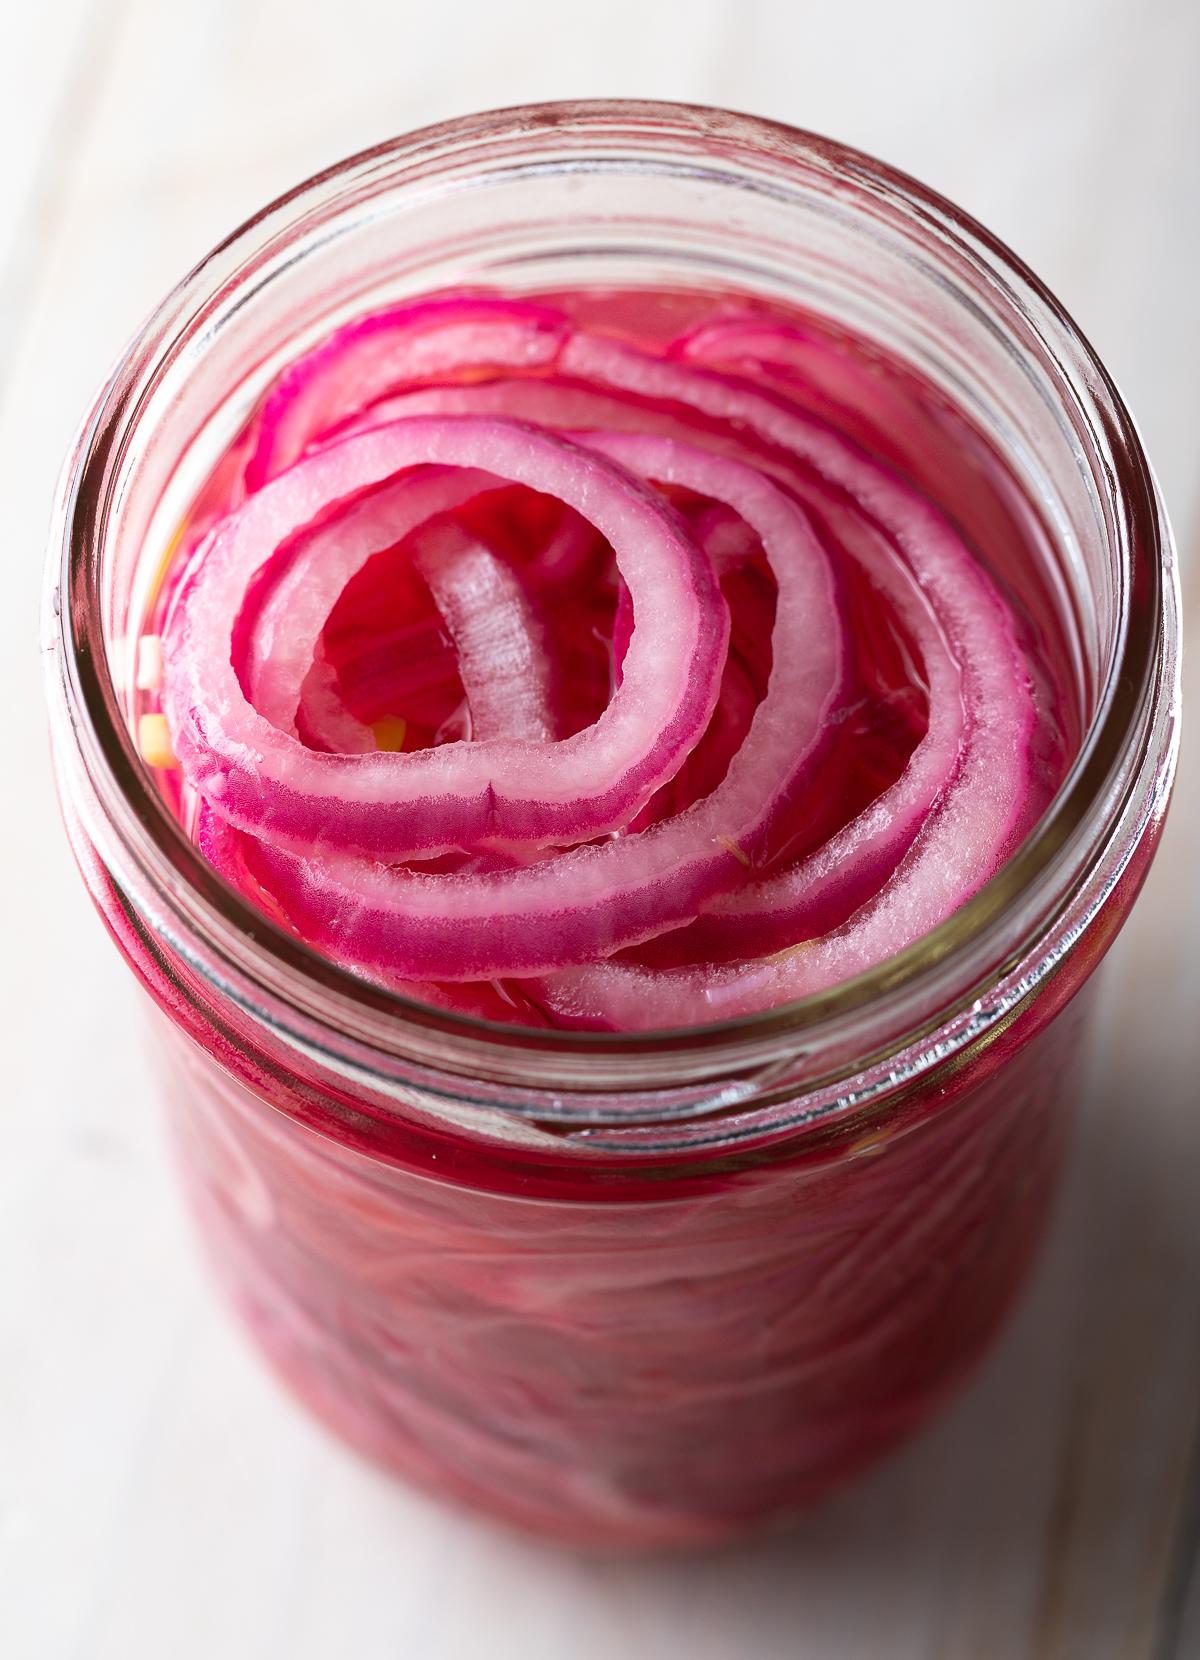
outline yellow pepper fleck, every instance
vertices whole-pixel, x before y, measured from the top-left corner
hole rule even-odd
[[[401,717],[393,716],[385,716],[374,723],[372,728],[378,748],[382,751],[400,752],[404,749],[407,732],[407,721]]]
[[[145,713],[140,716],[138,729],[139,747],[144,760],[153,768],[175,768],[178,763],[173,749],[169,727],[165,716],[160,713]]]

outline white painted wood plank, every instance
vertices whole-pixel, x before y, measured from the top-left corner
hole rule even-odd
[[[19,252],[31,251],[37,223],[52,204],[75,158],[76,115],[87,102],[89,77],[85,63],[100,10],[90,0],[64,0],[56,7],[23,6],[5,11],[0,74],[0,153],[5,159],[0,171],[0,272],[5,271]]]
[[[113,0],[87,13],[67,1],[45,13],[28,6],[0,56],[0,106],[44,142],[0,182],[0,246],[23,250],[0,331],[12,346],[0,387],[0,494],[13,561],[14,602],[0,609],[0,656],[9,776],[20,779],[20,812],[3,820],[5,862],[37,879],[19,886],[9,921],[23,949],[4,954],[2,1004],[21,1040],[8,1061],[0,1198],[0,1652],[41,1660],[266,1660],[352,1652],[362,1660],[752,1656],[757,1660],[1171,1660],[1156,1636],[1196,1411],[1200,1156],[1194,1102],[1200,997],[1200,897],[1191,855],[1200,831],[1200,754],[1191,738],[1169,837],[1137,914],[1113,955],[1095,1053],[1095,1077],[1057,1226],[1033,1293],[974,1387],[915,1446],[786,1539],[693,1562],[597,1565],[547,1553],[397,1489],[329,1444],[263,1377],[203,1288],[175,1202],[132,1032],[128,978],[88,914],[54,828],[31,631],[45,515],[61,452],[86,394],[119,344],[168,282],[233,222],[301,174],[391,131],[472,107],[550,96],[654,93],[737,105],[814,126],[887,155],[963,200],[1025,253],[1084,322],[1131,395],[1193,554],[1200,489],[1194,408],[1200,349],[1192,292],[1200,239],[1195,202],[1197,9],[1185,0],[965,7],[948,0],[841,7],[619,0],[587,15],[541,0],[444,8],[342,0],[336,8],[279,0],[173,5]]]

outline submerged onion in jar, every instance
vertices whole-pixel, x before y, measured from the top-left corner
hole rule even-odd
[[[1047,806],[1078,740],[1077,692],[1043,592],[1037,522],[989,445],[922,383],[895,370],[889,408],[870,409],[882,367],[866,343],[731,295],[587,291],[535,300],[481,294],[429,297],[350,323],[286,371],[218,466],[165,574],[156,647],[170,744],[160,759],[181,764],[180,807],[213,866],[320,950],[411,995],[498,1019],[614,1029],[669,1027],[751,1012],[849,979],[912,943],[982,887]],[[938,494],[927,494],[872,445],[919,451]]]
[[[266,211],[204,263],[146,327],[94,408],[65,474],[49,630],[56,759],[71,842],[102,916],[157,1007],[163,1083],[186,1187],[214,1267],[257,1342],[291,1387],[342,1434],[385,1465],[544,1534],[604,1545],[700,1542],[771,1522],[830,1488],[921,1422],[981,1352],[1029,1267],[1062,1156],[1090,975],[1145,876],[1165,808],[1174,757],[1176,622],[1169,537],[1135,433],[1100,364],[1034,279],[958,211],[874,161],[766,122],[666,105],[582,105],[485,115],[357,157]]]

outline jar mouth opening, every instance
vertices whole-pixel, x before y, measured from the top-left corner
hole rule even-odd
[[[1071,318],[1034,275],[997,238],[940,195],[876,159],[830,140],[768,120],[700,106],[617,100],[528,106],[490,112],[425,128],[353,156],[275,200],[216,247],[170,295],[126,350],[89,414],[64,469],[50,558],[51,636],[71,720],[89,775],[122,846],[192,929],[242,946],[194,961],[211,977],[220,958],[272,998],[282,996],[393,1051],[402,1033],[458,1044],[472,1057],[500,1051],[552,1068],[556,1063],[691,1056],[702,1069],[810,1046],[869,1009],[904,1005],[954,971],[967,985],[925,1025],[930,1032],[977,994],[982,965],[1017,964],[1065,913],[1145,779],[1141,765],[1121,776],[1132,746],[1147,742],[1169,694],[1171,555],[1169,532],[1138,434],[1113,382]],[[181,347],[174,331],[212,292],[212,272],[255,237],[280,235],[325,188],[387,176],[394,184],[494,143],[541,132],[568,135],[580,147],[635,133],[697,139],[741,155],[766,152],[778,163],[801,163],[843,183],[852,206],[884,201],[969,259],[1036,321],[1039,343],[1070,375],[1062,383],[1102,438],[1113,471],[1107,485],[1116,501],[1122,629],[1080,751],[1046,812],[1023,843],[978,893],[938,926],[890,959],[824,991],[744,1017],[645,1032],[596,1032],[523,1027],[442,1010],[373,985],[319,953],[265,917],[209,866],[157,792],[141,762],[111,675],[100,619],[100,550],[115,472],[163,360]],[[1042,908],[1015,938],[1004,920],[1040,887]],[[164,916],[161,929],[186,959],[188,943]],[[220,289],[226,299],[246,274],[237,267]],[[182,346],[190,354],[203,349],[202,328]],[[586,1077],[572,1077],[568,1087],[587,1089]],[[1088,843],[1082,863],[1074,852],[1084,836]]]

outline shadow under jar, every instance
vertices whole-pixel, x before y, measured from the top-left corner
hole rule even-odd
[[[66,825],[91,896],[154,1006],[162,1086],[185,1185],[211,1263],[256,1342],[290,1387],[343,1436],[385,1467],[565,1542],[648,1547],[709,1541],[775,1522],[868,1463],[925,1419],[977,1358],[1021,1284],[1041,1234],[1069,1126],[1090,976],[1127,914],[1154,851],[1172,779],[1177,711],[1177,613],[1169,530],[1135,431],[1111,381],[1059,306],[1009,253],[954,207],[879,163],[813,136],[742,116],[680,106],[606,102],[484,114],[400,139],[340,165],[268,208],[223,244],[166,300],[118,363],[68,456],[53,529],[46,629],[55,761]],[[467,289],[594,300],[601,295],[764,305],[795,319],[846,377],[803,393],[945,509],[1012,591],[1053,675],[1059,762],[1041,817],[996,874],[944,923],[864,974],[779,1007],[687,1029],[606,1032],[492,1022],[403,997],[342,968],[224,882],[198,852],[176,782],[142,758],[138,648],[193,504],[283,368],[339,326],[415,295]]]

